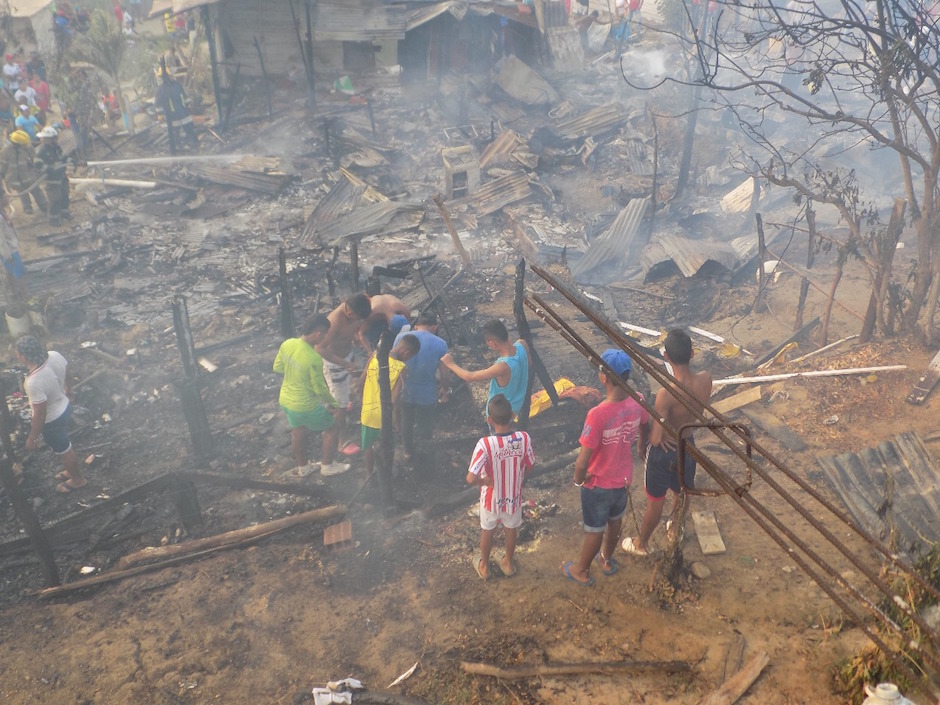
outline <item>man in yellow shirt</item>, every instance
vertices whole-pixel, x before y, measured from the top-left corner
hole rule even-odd
[[[361,436],[361,446],[363,450],[367,476],[372,474],[374,467],[374,445],[381,435],[382,419],[378,373],[379,369],[377,355],[373,354],[364,372],[362,385]],[[416,335],[406,334],[400,338],[399,343],[389,352],[389,381],[392,392],[392,402],[396,403],[400,395],[404,380],[407,375],[406,362],[419,353],[420,343]]]
[[[334,416],[338,408],[337,403],[330,393],[323,372],[323,360],[313,347],[326,336],[331,324],[325,315],[310,315],[302,322],[300,337],[285,340],[280,347],[273,365],[274,372],[282,374],[284,378],[279,395],[279,403],[286,415],[291,429],[291,449],[297,466],[294,473],[303,477],[315,468],[308,468],[307,447],[310,432],[322,432],[322,464],[319,471],[324,475],[334,475],[347,471],[350,466],[332,461],[337,445],[337,428],[334,422]]]

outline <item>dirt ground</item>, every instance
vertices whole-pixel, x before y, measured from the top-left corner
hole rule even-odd
[[[437,703],[697,703],[737,666],[725,663],[729,647],[744,639],[744,658],[765,650],[771,663],[739,703],[770,705],[844,703],[832,686],[832,668],[868,642],[856,624],[844,620],[835,604],[727,497],[696,499],[694,507],[714,510],[728,552],[703,557],[692,526],[686,532],[684,559],[703,564],[711,573],[675,593],[664,591],[658,561],[617,555],[620,569],[588,590],[565,579],[558,567],[575,556],[582,537],[578,496],[568,467],[535,478],[525,492],[530,505],[521,538],[518,576],[481,582],[469,563],[480,534],[471,499],[442,514],[431,509],[461,491],[472,440],[437,452],[429,481],[406,469],[395,484],[402,511],[386,519],[371,487],[350,508],[355,546],[335,553],[322,546],[322,526],[302,526],[253,545],[60,598],[41,600],[42,572],[28,550],[3,557],[0,567],[0,689],[5,703],[302,703],[315,684],[350,676],[379,691],[417,662],[413,676],[391,690]],[[80,392],[76,446],[88,463],[89,490],[66,496],[54,493],[54,460],[47,450],[28,458],[25,489],[43,522],[51,522],[163,473],[193,468],[189,437],[172,380],[181,375],[173,334],[163,318],[142,328],[85,321],[50,332],[50,345],[64,352],[82,378],[107,365],[84,342],[115,353],[137,346],[140,363],[112,369]],[[806,450],[790,454],[755,428],[758,438],[828,497],[814,456],[868,447],[903,430],[917,430],[925,437],[935,430],[939,400],[914,410],[902,401],[928,361],[928,352],[896,339],[859,347],[845,344],[800,369],[906,363],[908,370],[869,377],[787,381],[784,398],[767,406],[809,444]],[[276,406],[278,382],[270,367],[279,342],[274,299],[258,298],[223,304],[192,319],[200,344],[249,333],[248,341],[213,353],[216,371],[205,395],[218,452],[209,470],[244,478],[282,480],[290,464],[288,429]],[[760,355],[791,335],[799,280],[788,274],[769,288],[766,308],[750,310],[758,290],[750,273],[733,287],[720,279],[674,277],[636,290],[609,288],[621,320],[652,326],[679,324],[702,326]],[[169,497],[160,494],[130,506],[120,521],[101,516],[100,536],[79,538],[57,552],[63,579],[74,580],[84,565],[103,572],[131,550],[187,539]],[[364,476],[360,461],[348,474],[333,478],[307,477],[301,481],[323,491],[317,498],[199,486],[205,526],[192,535],[207,536],[351,498]],[[622,660],[688,662],[689,673],[640,672],[627,676],[592,675],[504,681],[463,674],[461,660],[499,665]],[[493,314],[510,321],[513,256],[500,268],[465,279],[453,296],[470,314],[471,329]],[[124,279],[161,278],[182,294],[204,285],[218,272],[180,258],[122,262]],[[535,341],[551,374],[594,386],[597,374],[569,345],[544,326],[535,326]],[[604,163],[591,185],[580,168],[542,177],[567,198],[568,218],[600,208]],[[536,420],[538,425],[565,422],[571,430],[537,439],[536,455],[543,464],[575,447],[583,409],[567,405]],[[460,394],[441,412],[439,433],[470,433],[479,412]],[[698,362],[720,377],[752,369],[752,358],[720,358],[717,346],[697,338]],[[839,291],[839,299],[861,312],[868,297],[863,269],[851,262]],[[797,513],[757,480],[750,491],[786,524],[798,525]],[[625,532],[633,534],[645,502],[639,460]],[[836,308],[829,341],[858,332],[858,321]],[[28,258],[52,253],[34,242],[43,225],[26,223],[20,231]],[[6,499],[0,506],[4,541],[23,535]],[[582,316],[571,313],[572,324],[600,348],[608,345]],[[834,520],[823,520],[862,557],[872,553]],[[137,223],[127,200],[112,211],[131,232]],[[833,257],[821,254],[813,271],[825,282],[834,270]],[[824,297],[811,290],[805,319],[822,314]],[[300,188],[273,205],[299,211]],[[249,205],[231,220],[274,216]],[[434,277],[439,286],[454,271],[453,255]],[[239,238],[223,233],[223,243],[244,256]],[[270,259],[281,236],[260,237]],[[95,216],[89,204],[77,204],[78,220]],[[186,282],[171,277],[189,266],[197,273]],[[545,287],[530,273],[527,285],[544,293]],[[297,311],[313,307],[310,297],[297,300]],[[805,340],[791,358],[816,346]],[[661,529],[652,543],[665,546]],[[322,278],[323,261],[310,274]]]

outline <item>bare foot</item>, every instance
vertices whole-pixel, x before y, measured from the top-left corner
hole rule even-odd
[[[511,577],[515,575],[516,571],[516,566],[513,560],[511,560],[508,556],[504,556],[502,560],[499,562],[499,566],[502,573],[505,577]]]

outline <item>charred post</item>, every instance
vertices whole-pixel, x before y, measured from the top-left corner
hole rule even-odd
[[[528,347],[530,359],[529,372],[525,399],[518,416],[520,428],[525,429],[528,424],[532,389],[535,375],[537,376],[549,396],[553,405],[558,405],[559,399],[553,381],[535,347],[530,328],[525,314],[523,301],[524,297],[525,259],[521,259],[516,267],[515,278],[515,293],[513,309],[519,334]]]
[[[279,248],[278,258],[279,268],[280,295],[279,308],[279,320],[281,336],[286,339],[294,336],[295,326],[293,312],[293,293],[291,283],[287,273],[286,264],[286,256],[283,248]]]
[[[380,396],[381,418],[380,452],[376,454],[375,470],[378,475],[380,493],[383,506],[387,515],[394,511],[394,499],[392,487],[392,477],[394,458],[394,436],[392,399],[389,368],[389,355],[393,340],[390,333],[387,329],[381,336],[376,352],[378,363],[378,380]]]
[[[197,462],[207,461],[215,452],[214,444],[203,399],[201,395],[201,385],[196,378],[188,377],[174,382],[179,394],[184,414],[190,434]]]
[[[193,378],[197,376],[198,372],[197,356],[189,320],[187,304],[185,298],[177,297],[172,304],[174,328],[186,378]]]

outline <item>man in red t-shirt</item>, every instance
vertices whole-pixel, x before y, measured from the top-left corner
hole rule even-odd
[[[599,378],[606,391],[606,399],[588,412],[580,439],[581,449],[575,462],[574,483],[580,487],[583,523],[585,533],[579,559],[563,563],[562,572],[567,578],[585,587],[593,586],[594,580],[590,575],[591,563],[596,560],[604,575],[613,575],[618,567],[611,557],[616,547],[627,505],[628,490],[633,478],[633,443],[639,436],[641,448],[648,444],[650,429],[649,413],[609,376],[608,369],[626,383],[632,368],[632,360],[620,349],[609,349],[601,355],[606,367],[599,372]]]

